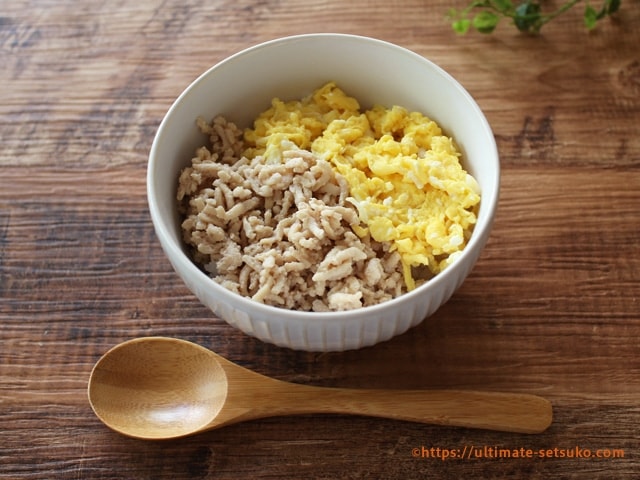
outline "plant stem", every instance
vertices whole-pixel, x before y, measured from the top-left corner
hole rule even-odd
[[[564,13],[575,6],[575,5],[582,0],[570,0],[564,4],[559,8],[555,11],[549,14],[544,16],[542,22],[546,23],[552,20],[558,16]]]

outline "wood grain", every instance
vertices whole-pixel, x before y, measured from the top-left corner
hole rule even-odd
[[[13,479],[248,478],[445,478],[635,478],[640,470],[638,434],[640,419],[640,163],[640,6],[636,0],[623,1],[620,14],[588,34],[581,25],[579,8],[549,24],[538,37],[520,35],[504,23],[491,36],[455,36],[443,18],[449,8],[466,2],[435,0],[324,2],[237,0],[177,0],[125,2],[18,0],[4,4],[0,16],[0,285],[0,477]],[[199,74],[228,55],[267,39],[314,31],[333,31],[373,36],[405,46],[441,65],[465,86],[485,112],[498,142],[503,167],[500,205],[490,242],[467,282],[440,311],[406,334],[374,347],[352,352],[323,354],[287,351],[244,336],[210,314],[178,280],[155,239],[145,201],[146,160],[154,132],[173,100]],[[368,388],[453,388],[534,393],[551,399],[555,421],[546,433],[535,436],[489,432],[336,415],[256,420],[179,441],[148,443],[125,438],[106,429],[91,412],[85,393],[90,370],[100,356],[119,341],[143,335],[167,335],[198,342],[237,363],[274,378],[311,385]],[[624,449],[624,458],[477,458],[456,461],[412,456],[413,448],[462,449],[466,446],[544,449]]]

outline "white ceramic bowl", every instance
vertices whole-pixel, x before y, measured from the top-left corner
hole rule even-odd
[[[184,91],[170,108],[159,128],[150,152],[147,180],[148,200],[154,228],[166,255],[180,277],[194,294],[218,316],[247,334],[276,345],[310,351],[339,351],[369,346],[396,336],[417,325],[447,301],[468,275],[478,258],[488,238],[498,202],[499,186],[499,159],[492,131],[478,105],[459,83],[435,64],[406,49],[376,39],[340,34],[309,34],[270,41],[245,50],[226,59],[205,72]],[[257,114],[269,107],[272,98],[299,99],[331,79],[366,108],[376,103],[388,106],[398,105],[421,112],[438,122],[445,132],[454,138],[463,155],[463,165],[478,181],[482,194],[477,224],[463,254],[446,270],[415,290],[385,303],[352,311],[324,313],[293,311],[265,305],[233,293],[220,286],[199,269],[188,257],[182,239],[176,199],[177,180],[180,170],[189,164],[195,150],[205,140],[193,123],[199,115],[209,119],[220,113],[241,127],[248,127]]]

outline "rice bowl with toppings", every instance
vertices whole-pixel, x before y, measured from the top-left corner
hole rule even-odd
[[[488,240],[498,204],[500,171],[498,152],[490,126],[475,101],[455,79],[424,57],[401,47],[380,40],[343,34],[308,34],[269,41],[239,52],[213,66],[189,85],[171,106],[160,125],[151,148],[147,173],[147,193],[152,222],[161,246],[178,276],[193,294],[218,317],[247,334],[276,345],[307,351],[341,351],[369,346],[396,336],[419,324],[446,302],[467,278]],[[410,265],[410,272],[416,283],[415,288],[409,289],[403,265],[399,283],[406,292],[375,304],[336,311],[316,311],[269,304],[231,290],[212,278],[213,265],[207,268],[194,261],[192,247],[185,242],[182,224],[187,218],[175,196],[181,172],[191,167],[195,152],[205,145],[213,156],[214,148],[193,121],[198,118],[206,119],[199,125],[212,127],[212,119],[220,118],[241,127],[243,146],[235,155],[253,160],[258,156],[247,153],[251,140],[246,138],[246,128],[255,129],[255,121],[268,110],[270,100],[299,101],[331,81],[360,103],[361,115],[379,105],[390,111],[399,106],[433,120],[455,147],[461,169],[474,179],[480,193],[480,203],[469,209],[475,216],[475,222],[462,237],[464,246],[459,252],[451,254],[433,252],[436,268],[446,257],[453,260],[436,274],[428,267]],[[336,228],[352,233],[362,242],[367,233],[374,241],[372,230],[379,228],[366,223],[367,199],[361,200],[349,183],[349,175],[338,171],[348,186],[345,208],[355,209],[358,223],[352,224],[350,214],[337,226],[338,204],[328,220]],[[305,160],[321,180],[327,162],[334,173],[338,170],[325,147],[321,152],[296,147],[302,151],[310,151],[315,158]],[[249,234],[269,235],[255,219],[244,222]],[[375,195],[369,195],[372,208],[387,208],[392,200],[377,201]],[[298,231],[303,236],[312,230],[321,235],[313,222],[307,219],[307,227]],[[446,242],[453,248],[460,238],[452,231]],[[337,264],[356,251],[350,250],[335,257]],[[325,194],[338,195],[328,183],[324,185]],[[374,281],[376,270],[374,261],[367,274]],[[228,197],[230,202],[243,203],[242,190],[238,189],[239,201]],[[380,64],[394,75],[380,75]],[[390,231],[382,223],[377,235]],[[421,178],[403,175],[419,185]],[[465,175],[467,186],[473,191],[475,186]],[[321,216],[314,222],[324,229]],[[337,129],[345,135],[356,131]],[[366,265],[373,257],[366,258],[359,261]],[[274,182],[287,180],[273,175]],[[397,175],[392,172],[382,172],[377,175]],[[275,266],[266,258],[266,268]]]

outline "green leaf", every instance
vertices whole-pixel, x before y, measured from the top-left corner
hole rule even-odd
[[[621,3],[621,0],[609,0],[607,1],[608,5],[608,14],[612,14],[618,11]]]
[[[587,29],[591,30],[591,29],[595,28],[596,24],[598,20],[598,13],[591,5],[587,5],[585,9],[584,16],[584,23]]]
[[[601,10],[599,13],[598,19],[604,18],[606,16],[616,12],[620,6],[621,0],[605,0]]]
[[[452,23],[452,27],[455,32],[462,35],[463,34],[467,33],[470,27],[471,23],[472,22],[468,19],[460,19],[453,22]]]
[[[472,22],[473,26],[478,32],[487,34],[493,32],[497,25],[500,19],[498,15],[492,12],[486,11],[482,11],[475,15]]]
[[[526,1],[516,7],[514,18],[514,22],[519,31],[523,32],[538,31],[542,25],[541,6],[537,2]]]

